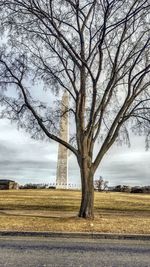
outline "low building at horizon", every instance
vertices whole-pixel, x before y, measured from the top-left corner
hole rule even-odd
[[[8,190],[15,189],[15,190],[19,189],[19,184],[16,182],[12,180],[4,179],[0,179],[0,190]]]

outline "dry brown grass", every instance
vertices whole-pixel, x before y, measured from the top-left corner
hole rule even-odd
[[[82,232],[101,232],[124,233],[129,233],[150,234],[150,195],[131,194],[119,193],[95,193],[95,217],[94,221],[81,219],[77,217],[78,209],[79,211],[81,193],[78,191],[45,190],[19,190],[17,191],[0,191],[0,230],[32,231],[53,231]]]

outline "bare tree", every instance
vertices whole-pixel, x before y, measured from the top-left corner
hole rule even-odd
[[[6,35],[0,52],[0,70],[1,102],[3,106],[2,116],[17,122],[19,126],[24,127],[36,137],[47,137],[62,144],[75,154],[80,168],[82,187],[82,196],[79,216],[85,218],[94,216],[93,206],[94,196],[93,177],[103,157],[115,141],[121,141],[129,142],[129,136],[128,129],[132,127],[133,132],[145,134],[148,147],[150,131],[149,125],[150,119],[150,81],[149,77],[150,67],[150,36],[149,21],[150,5],[147,0],[79,0],[1,0],[0,5],[1,32]],[[67,91],[70,98],[70,107],[66,107],[65,113],[68,111],[75,126],[75,142],[65,142],[59,138],[58,122],[61,115],[58,103],[52,103],[54,98],[52,94]],[[36,86],[40,90],[46,89],[52,93],[49,101],[43,102],[35,97]],[[97,153],[93,154],[96,146]]]
[[[109,182],[103,179],[101,175],[99,178],[99,179],[94,180],[94,189],[100,191],[98,192],[103,191],[104,191],[108,188],[108,184]]]

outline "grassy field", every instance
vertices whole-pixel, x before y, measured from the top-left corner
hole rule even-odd
[[[142,194],[110,193],[103,193],[95,192],[95,217],[94,221],[81,219],[77,217],[80,204],[81,193],[78,191],[44,190],[15,190],[13,191],[0,191],[0,230],[37,231],[64,231],[73,232],[77,231],[90,232],[101,232],[124,233],[150,234],[150,195]]]

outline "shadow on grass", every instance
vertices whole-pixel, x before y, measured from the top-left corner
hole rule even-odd
[[[36,211],[34,210],[44,211],[42,210],[49,211],[59,211],[63,212],[61,211],[68,212],[66,211],[71,212],[69,211],[75,212],[79,210],[79,206],[70,206],[69,204],[67,205],[42,205],[44,206],[40,205],[26,205],[18,204],[20,205],[15,205],[11,204],[13,205],[4,205],[1,207],[0,205],[0,210],[32,210]]]
[[[10,211],[0,211],[0,217],[14,218],[18,219],[24,218],[39,219],[45,220],[46,219],[55,220],[56,224],[58,222],[64,223],[62,222],[68,222],[74,220],[80,220],[82,219],[78,217],[78,213],[76,212],[67,212],[69,213],[61,212],[49,214],[42,214],[34,213],[28,214],[30,213],[24,213],[24,214],[19,212],[19,211],[17,212],[9,210]]]

